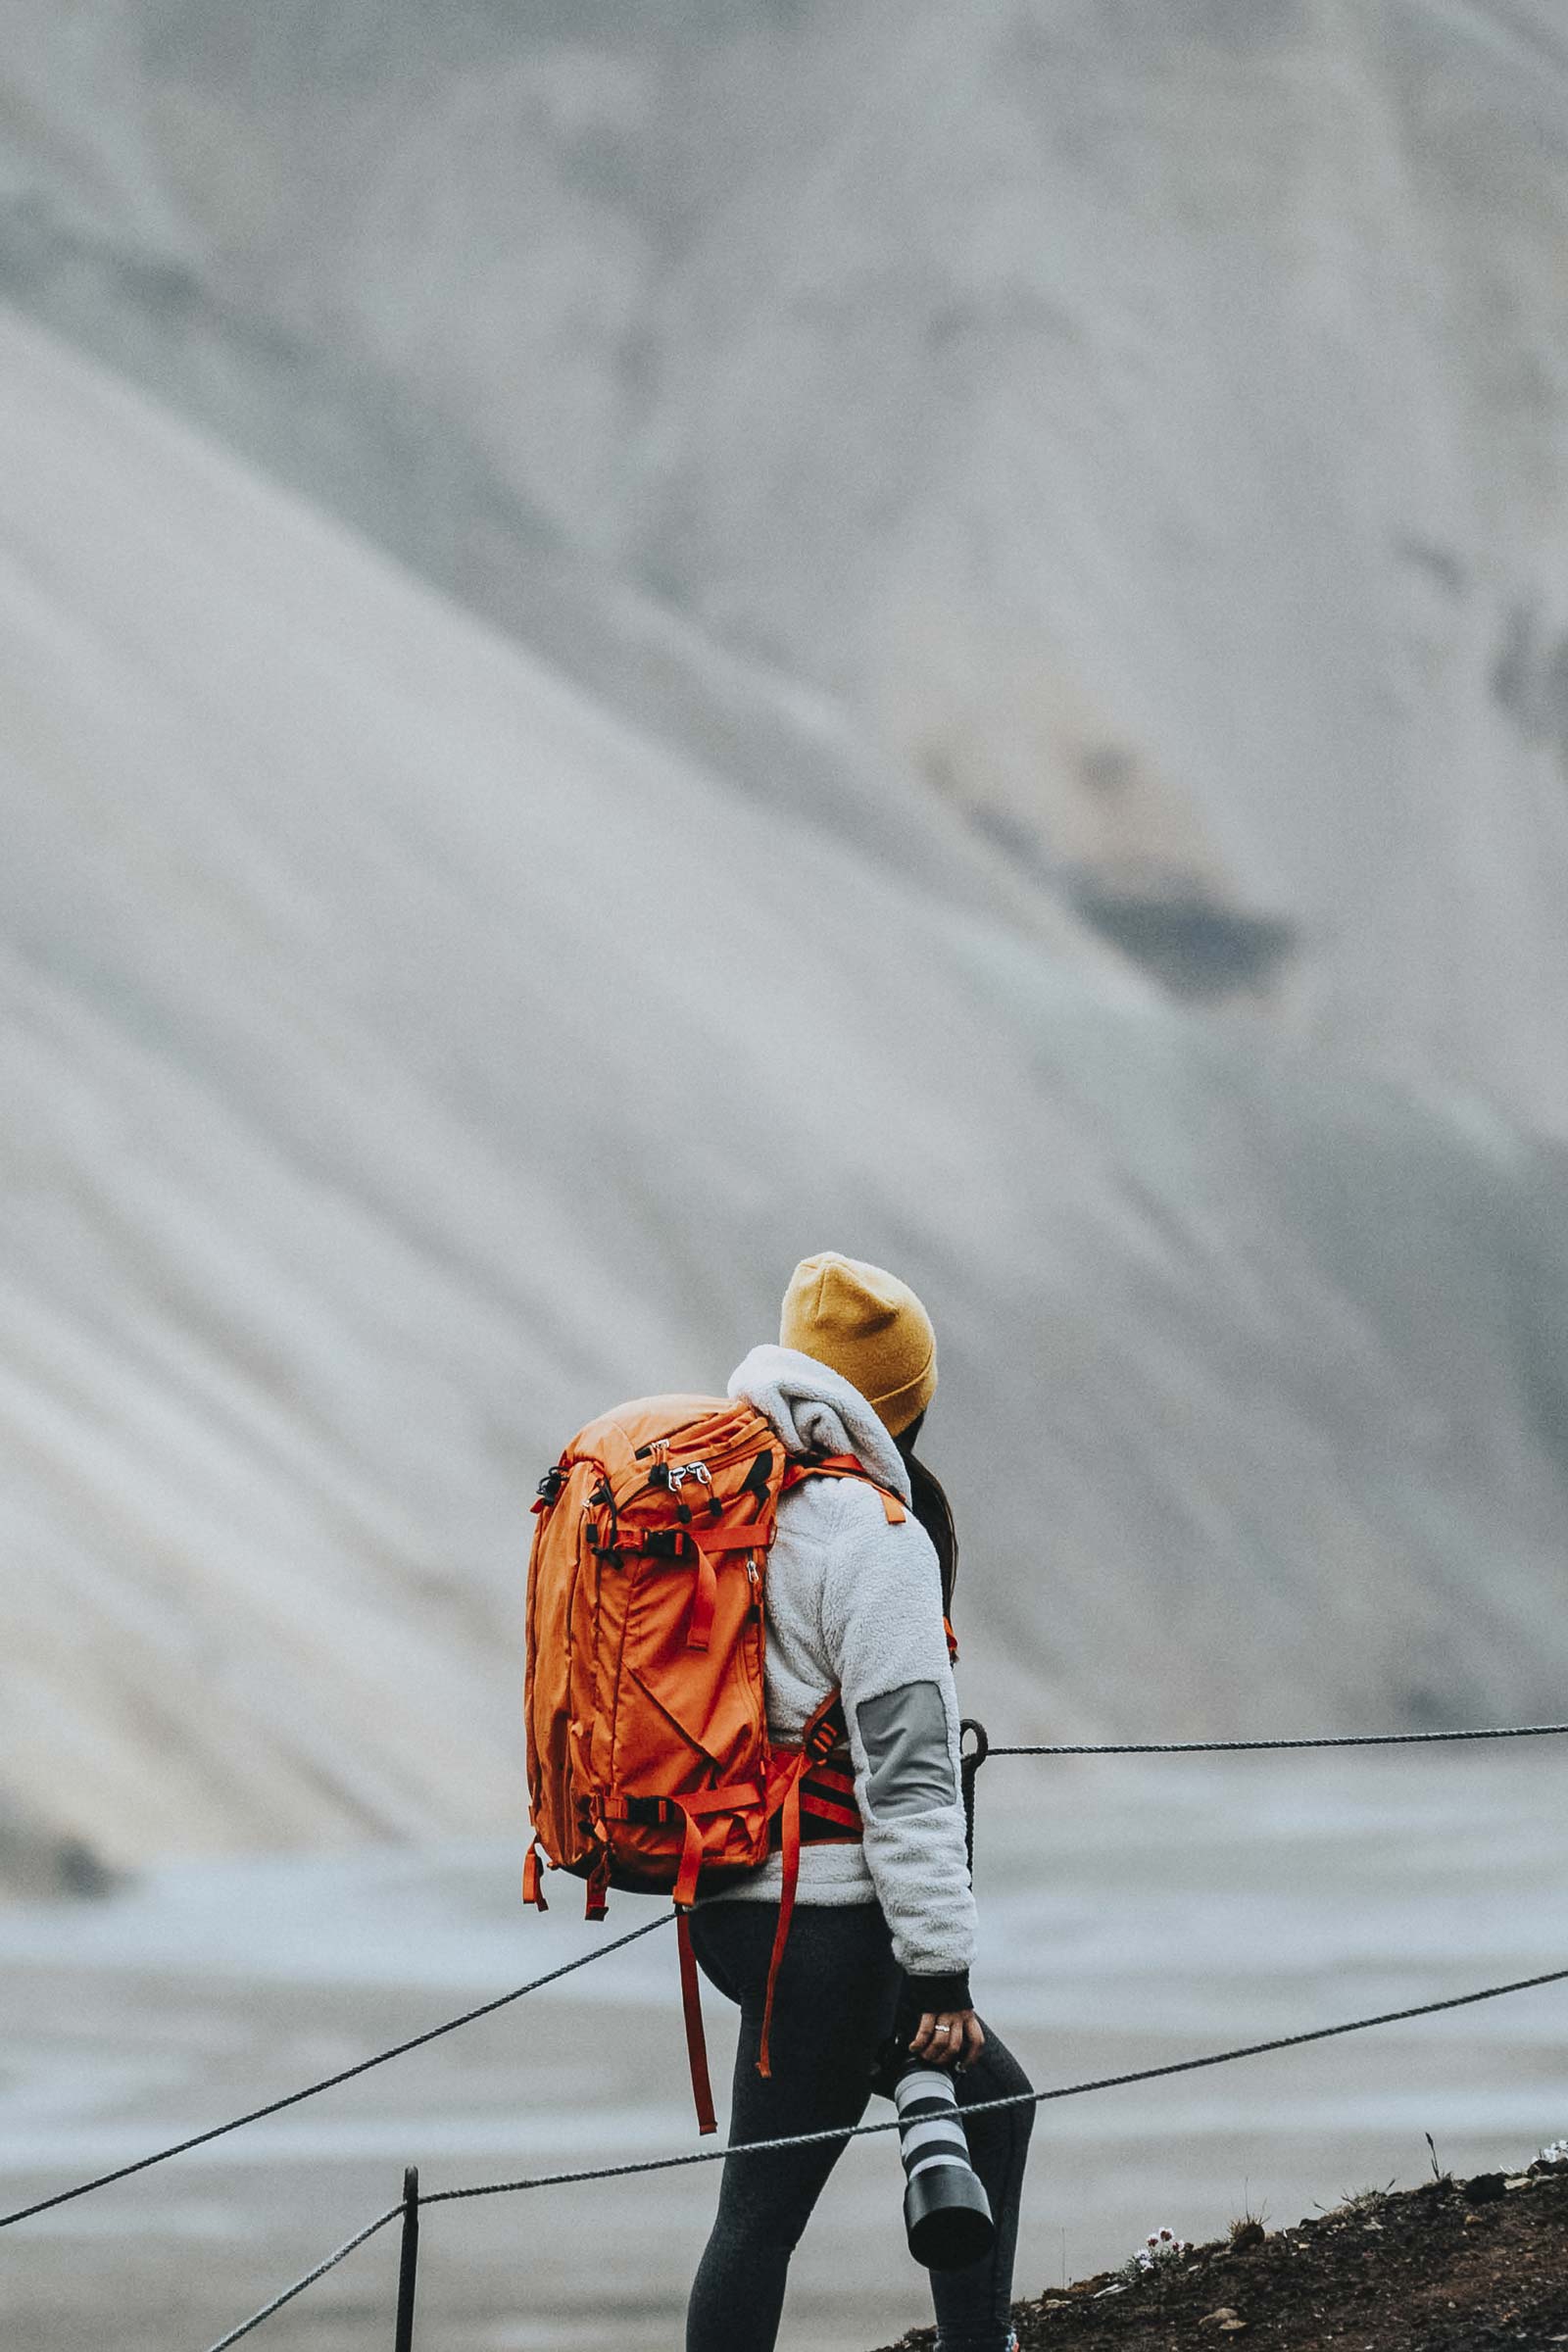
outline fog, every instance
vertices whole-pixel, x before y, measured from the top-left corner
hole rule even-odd
[[[0,1],[0,1961],[13,2035],[0,2150],[18,2199],[260,2099],[582,1946],[595,1931],[514,1906],[525,1817],[517,1709],[528,1497],[568,1432],[619,1395],[724,1385],[804,1252],[831,1246],[897,1267],[932,1307],[944,1373],[927,1447],[958,1510],[962,1703],[1001,1739],[1161,1739],[1459,1728],[1562,1716],[1568,1432],[1568,773],[1561,685],[1568,617],[1568,60],[1553,12],[1529,0],[920,6],[452,7]],[[1043,2082],[1420,1999],[1552,1963],[1555,1758],[1552,1754],[987,1768],[982,2000]],[[6,2234],[0,2287],[40,2345],[201,2343],[394,2195],[403,2162],[479,2173],[686,2145],[671,1958],[657,1939],[426,2060]],[[1407,2031],[1044,2112],[1020,2288],[1113,2259],[1156,2224],[1221,2229],[1250,2183],[1276,2216],[1425,2159],[1516,2161],[1567,2128],[1551,1991]],[[456,2347],[590,2340],[604,2285],[630,2339],[668,2340],[713,2184],[700,2172],[548,2222],[541,2199],[461,2208],[430,2233],[430,2325]],[[869,2141],[807,2242],[790,2339],[851,2352],[920,2316],[893,2214],[892,2150]],[[388,2239],[271,2324],[278,2344],[368,2346],[385,2320]]]

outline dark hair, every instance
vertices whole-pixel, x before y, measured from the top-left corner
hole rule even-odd
[[[957,1539],[951,1505],[940,1480],[915,1454],[913,1449],[925,1418],[924,1412],[894,1440],[909,1473],[913,1513],[935,1547],[940,1570],[944,1614],[951,1619],[958,1566]]]

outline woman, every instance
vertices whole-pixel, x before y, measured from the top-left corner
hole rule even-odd
[[[699,1904],[691,1925],[702,1970],[742,2010],[730,2127],[731,2144],[851,2126],[861,2120],[891,2035],[929,2063],[957,2068],[960,2105],[1029,2091],[1024,2072],[976,2016],[967,1984],[975,1932],[958,1773],[959,1724],[944,1622],[956,1562],[953,1527],[941,1487],[911,1450],[936,1386],[935,1334],[914,1293],[880,1269],[827,1252],[798,1266],[783,1303],[780,1347],[754,1349],[729,1384],[766,1417],[791,1455],[855,1455],[876,1485],[852,1477],[810,1477],[782,1496],[765,1582],[767,1717],[775,1744],[799,1744],[805,1725],[832,1690],[842,1696],[860,1836],[807,1818],[794,1923],[774,1994],[767,2080],[756,2068],[782,1870],[777,1856],[742,1886]],[[772,2352],[791,2255],[844,2143],[836,2141],[725,2163],[717,2218],[696,2277],[688,2312],[687,2352]],[[941,2352],[1005,2352],[1020,2191],[1034,2108],[1026,2104],[976,2118],[968,2130],[971,2158],[987,2189],[998,2230],[992,2253],[966,2270],[931,2274]],[[891,1525],[878,1485],[909,1506],[911,1515]]]

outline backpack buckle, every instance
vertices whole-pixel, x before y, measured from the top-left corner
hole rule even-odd
[[[693,1480],[711,1491],[711,1477],[707,1465],[701,1462],[686,1465],[678,1466],[666,1466],[665,1483],[671,1492],[677,1492],[688,1479]]]

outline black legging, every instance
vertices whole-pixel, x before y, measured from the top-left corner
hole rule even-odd
[[[903,1982],[879,1905],[798,1905],[777,1987],[770,2036],[771,2078],[763,2081],[756,2071],[762,2007],[777,1912],[775,1905],[733,1899],[704,1904],[692,1915],[693,1943],[703,1972],[741,2011],[730,2131],[732,2144],[857,2124],[868,2105],[876,2057],[892,2028]],[[715,2223],[698,2271],[688,2308],[686,2352],[773,2352],[790,2258],[845,2142],[834,2142],[725,2162]],[[983,2260],[960,2271],[930,2274],[941,2352],[1003,2352],[1008,2340],[1011,2282],[1022,2180],[1034,2109],[1025,2105],[976,2118],[966,2127],[972,2161],[986,2187],[997,2226],[995,2247]],[[1029,2090],[1024,2072],[988,2027],[984,2052],[956,2078],[959,2104]]]

